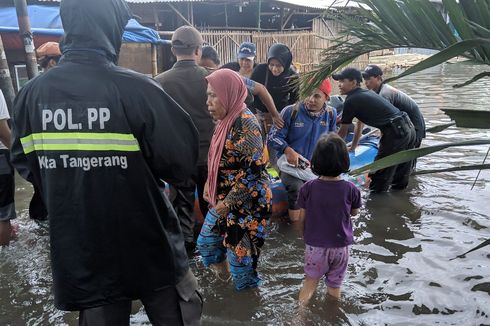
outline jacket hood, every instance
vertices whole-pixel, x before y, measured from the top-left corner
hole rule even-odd
[[[122,41],[122,36],[125,27],[131,16],[129,9],[125,1],[121,0],[62,0],[60,6],[60,14],[65,34],[61,44],[61,50],[63,54],[68,51],[77,49],[102,51],[113,62],[117,61]]]
[[[290,50],[285,44],[279,43],[274,43],[269,49],[267,57],[267,61],[269,64],[270,59],[277,59],[284,67],[284,72],[288,71],[292,62],[292,54]]]

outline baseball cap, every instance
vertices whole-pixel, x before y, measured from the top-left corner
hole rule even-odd
[[[172,36],[171,43],[173,48],[192,48],[197,47],[203,45],[204,41],[201,35],[198,30],[191,26],[185,25],[187,26],[182,26],[175,30]]]
[[[319,90],[326,94],[328,96],[330,96],[332,90],[332,86],[330,80],[328,79],[326,79],[320,84],[319,89]]]
[[[36,52],[38,58],[41,59],[45,57],[56,57],[61,56],[60,48],[58,43],[56,42],[47,42],[38,47],[38,48]]]
[[[363,78],[366,79],[373,77],[381,76],[383,75],[383,71],[382,70],[379,66],[370,64],[371,65],[368,65],[362,73]]]
[[[362,77],[361,73],[358,69],[352,68],[347,68],[343,70],[342,69],[341,73],[332,75],[332,78],[337,81],[342,79],[357,80],[355,81],[360,82],[362,81]]]
[[[240,45],[237,57],[240,59],[247,58],[245,59],[253,60],[256,56],[256,46],[254,43],[248,42],[244,42],[240,44]]]

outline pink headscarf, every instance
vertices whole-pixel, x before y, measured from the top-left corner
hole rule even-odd
[[[247,91],[242,78],[239,74],[229,69],[220,69],[207,76],[206,79],[213,89],[226,110],[226,116],[221,120],[217,124],[212,137],[208,155],[208,189],[211,206],[215,206],[217,202],[216,200],[217,190],[217,180],[219,165],[227,134],[235,121],[242,113],[246,108],[244,102],[247,96]]]

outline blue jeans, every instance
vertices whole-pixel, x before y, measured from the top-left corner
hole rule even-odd
[[[234,251],[230,249],[226,249],[223,244],[224,236],[220,234],[217,225],[217,223],[219,216],[214,209],[210,209],[207,214],[199,236],[197,242],[197,248],[201,254],[204,266],[208,267],[213,264],[217,264],[223,262],[227,259],[230,267],[230,271],[234,285],[237,290],[241,290],[247,288],[254,288],[260,286],[261,280],[253,266],[253,259],[246,259],[239,262]]]

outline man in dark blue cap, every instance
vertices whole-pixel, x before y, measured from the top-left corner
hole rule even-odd
[[[346,68],[341,73],[332,75],[333,79],[339,81],[339,88],[342,95],[347,95],[344,105],[341,122],[341,126],[338,132],[339,136],[345,138],[348,132],[349,127],[355,117],[359,120],[356,125],[354,135],[350,149],[354,151],[358,144],[364,124],[380,129],[382,136],[380,142],[378,154],[375,159],[377,160],[402,150],[413,148],[415,140],[415,129],[407,114],[401,111],[395,107],[385,99],[373,92],[361,88],[362,76],[359,70],[352,68]],[[412,161],[401,164],[384,169],[382,169],[370,174],[371,181],[370,188],[371,192],[380,192],[389,191],[390,185],[392,189],[403,189],[407,187],[409,176],[411,171]]]

